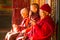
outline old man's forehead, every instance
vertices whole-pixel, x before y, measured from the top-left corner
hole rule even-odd
[[[27,8],[23,8],[22,10],[21,8],[21,13],[26,12],[24,11],[28,12],[28,9]]]

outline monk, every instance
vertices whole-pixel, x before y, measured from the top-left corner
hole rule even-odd
[[[39,13],[40,17],[40,20],[37,21],[37,23],[33,21],[33,28],[27,30],[31,30],[30,34],[31,32],[32,34],[31,35],[33,36],[30,36],[30,40],[51,40],[51,36],[53,35],[55,27],[55,24],[53,20],[50,15],[51,14],[51,10],[52,10],[50,6],[47,4],[45,4],[41,6],[40,11],[40,15]]]
[[[18,26],[21,28],[21,32],[20,33],[17,37],[16,40],[20,40],[24,38],[24,33],[25,29],[29,27],[29,23],[30,19],[29,18],[29,14],[27,8],[22,8],[24,9],[21,9],[20,13],[21,11],[21,15],[23,19],[20,25]]]
[[[21,9],[20,13],[21,11],[21,15],[23,19],[23,20],[20,25],[13,24],[12,27],[11,31],[8,32],[5,37],[5,40],[16,40],[16,36],[17,38],[18,34],[20,34],[20,33],[25,27],[26,29],[29,21],[28,15],[28,11],[27,8],[25,8]]]
[[[23,8],[22,10],[21,8],[21,15],[23,19],[23,20],[19,26],[21,27],[25,27],[26,28],[29,22],[29,16],[28,9],[27,8]]]

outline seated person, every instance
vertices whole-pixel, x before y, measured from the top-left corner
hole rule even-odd
[[[20,33],[17,37],[16,39],[19,39],[24,37],[24,31],[25,29],[29,27],[29,23],[30,19],[29,17],[28,10],[25,8],[24,7],[21,11],[21,15],[23,18],[23,20],[19,26],[20,26],[22,31]],[[21,37],[22,35],[23,37]]]
[[[12,30],[6,34],[8,35],[5,36],[5,40],[14,40],[19,33],[25,28],[27,28],[27,27],[29,20],[28,16],[28,12],[27,8],[23,8],[22,10],[21,8],[21,15],[23,18],[23,19],[22,23],[18,26],[15,24],[12,25]]]
[[[27,8],[23,8],[21,11],[21,15],[23,19],[23,20],[19,26],[25,28],[26,28],[29,23],[29,19],[30,21],[28,12]]]

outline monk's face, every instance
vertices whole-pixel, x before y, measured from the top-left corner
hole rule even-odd
[[[42,11],[41,8],[39,13],[40,17],[44,16],[43,9]]]
[[[28,15],[28,11],[26,10],[24,10],[21,12],[21,16],[24,18],[26,18]]]
[[[40,9],[39,15],[41,16],[39,17],[44,17],[50,14],[47,13],[49,12],[43,11],[45,10]]]
[[[35,13],[37,12],[37,10],[36,5],[31,5],[30,8],[31,11]]]

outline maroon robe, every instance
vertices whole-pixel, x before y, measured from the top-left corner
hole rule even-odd
[[[28,35],[31,40],[32,37],[32,40],[51,40],[51,35],[53,34],[55,26],[55,24],[51,17],[50,16],[46,16],[44,19],[40,20],[36,23],[37,24],[32,27],[33,28],[27,29],[30,31],[31,29],[31,31]]]

